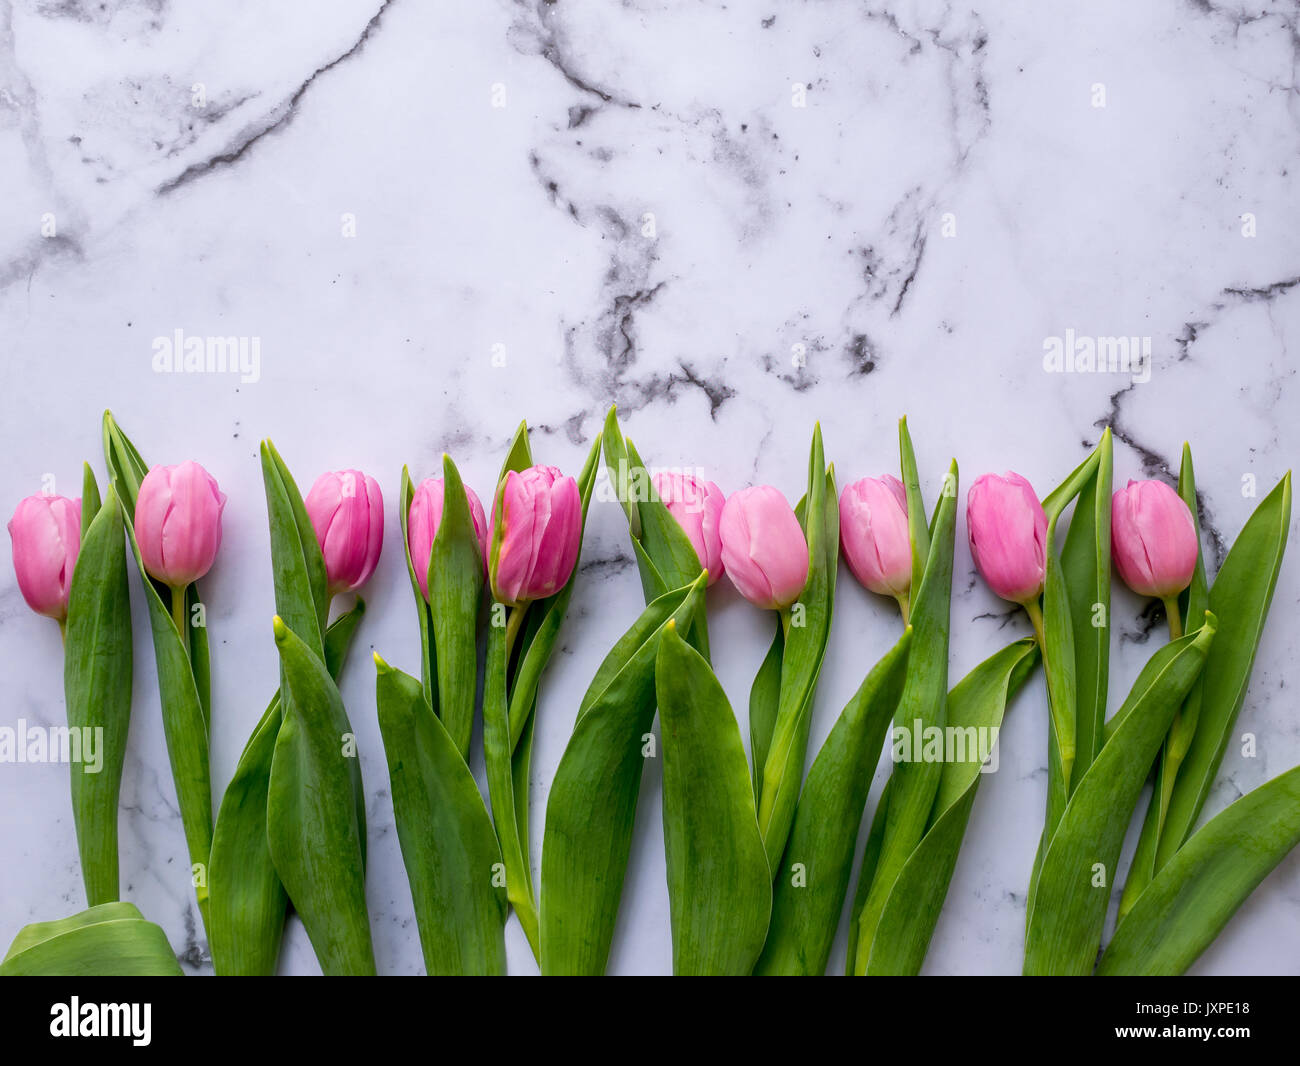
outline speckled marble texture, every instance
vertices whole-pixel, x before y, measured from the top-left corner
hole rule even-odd
[[[1299,9],[1294,2],[885,3],[558,2],[430,4],[413,0],[192,4],[153,0],[0,0],[0,499],[8,509],[50,475],[74,495],[83,458],[99,467],[99,413],[110,406],[150,461],[201,460],[229,494],[222,555],[204,586],[214,663],[213,778],[220,790],[277,680],[269,558],[256,443],[270,435],[303,483],[323,470],[355,465],[379,477],[390,503],[386,549],[343,689],[361,743],[372,845],[368,887],[380,971],[418,974],[422,962],[392,817],[367,649],[414,670],[419,642],[392,504],[403,462],[423,477],[446,449],[485,496],[516,422],[528,418],[539,459],[575,470],[611,401],[650,464],[701,466],[728,491],[761,480],[799,496],[814,419],[843,481],[896,468],[896,417],[908,414],[930,499],[954,454],[964,478],[1014,467],[1045,494],[1110,424],[1117,438],[1116,476],[1171,476],[1184,438],[1195,451],[1212,567],[1258,502],[1241,493],[1246,474],[1265,492],[1300,455],[1295,353],[1300,350]],[[1037,676],[1008,715],[998,772],[985,780],[926,970],[940,975],[1018,972],[1027,882],[1045,798],[1045,698]],[[144,607],[135,588],[137,681],[121,819],[125,894],[162,925],[191,972],[212,972],[197,920],[163,739]],[[532,800],[539,813],[587,680],[642,601],[619,507],[593,508],[577,591],[541,700]],[[83,906],[63,766],[0,766],[0,937]],[[1257,734],[1257,758],[1229,749],[1212,808],[1300,761],[1299,565],[1287,558],[1238,732]],[[58,629],[26,610],[7,563],[0,579],[0,724],[63,721]],[[1300,973],[1300,855],[1292,855],[1256,892],[1193,973]],[[648,771],[612,972],[666,973],[671,965],[656,763]],[[813,750],[896,628],[894,612],[843,577],[813,728]],[[956,565],[952,679],[1028,627],[975,578],[961,524]],[[711,595],[715,665],[740,713],[770,624],[722,583]],[[175,333],[256,339],[256,374],[156,374],[153,341]],[[1116,589],[1111,709],[1164,635],[1156,612]],[[1044,349],[1066,337],[1149,343],[1150,361],[1131,373],[1047,373]],[[286,974],[318,971],[302,928],[291,924],[280,966]],[[512,973],[536,972],[515,921],[508,929]]]

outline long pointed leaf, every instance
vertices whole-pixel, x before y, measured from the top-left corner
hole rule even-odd
[[[663,817],[675,975],[744,975],[750,973],[762,948],[771,910],[771,876],[757,820],[752,789],[739,729],[726,696],[705,659],[680,637],[670,622],[660,640],[656,665],[656,690],[663,731]]]

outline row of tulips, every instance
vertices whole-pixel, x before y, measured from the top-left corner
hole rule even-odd
[[[900,474],[860,479],[839,492],[815,431],[806,493],[795,508],[771,485],[733,492],[688,474],[650,474],[611,412],[578,478],[533,461],[526,426],[512,439],[488,513],[447,456],[441,474],[415,485],[403,470],[398,510],[422,643],[418,678],[376,657],[376,700],[400,842],[428,973],[505,973],[504,925],[512,909],[544,973],[603,973],[613,940],[645,757],[656,754],[652,723],[660,717],[664,773],[663,814],[675,973],[823,974],[846,901],[872,777],[892,724],[893,768],[870,825],[851,903],[848,973],[918,973],[943,904],[988,752],[921,748],[920,737],[999,728],[1010,700],[1042,661],[1050,710],[1048,812],[1029,887],[1025,973],[1179,973],[1196,958],[1258,882],[1300,839],[1300,770],[1275,779],[1195,829],[1242,700],[1285,546],[1290,510],[1289,474],[1261,504],[1210,587],[1200,553],[1190,452],[1177,490],[1159,481],[1132,482],[1112,495],[1110,436],[1046,499],[1018,474],[980,476],[966,495],[970,554],[991,589],[1027,612],[1035,635],[996,652],[950,689],[947,662],[958,470],[952,462],[933,511],[926,511],[907,423],[900,423]],[[68,723],[105,728],[107,774],[72,774],[73,808],[89,911],[24,931],[0,972],[179,972],[160,931],[119,898],[116,817],[130,699],[130,615],[120,531],[125,527],[149,603],[166,737],[197,897],[218,974],[274,973],[288,907],[300,916],[326,974],[375,973],[365,892],[365,801],[353,736],[337,683],[383,543],[384,500],[377,480],[355,469],[321,474],[304,498],[270,441],[261,446],[275,582],[279,687],[250,738],[214,816],[207,754],[211,725],[206,627],[197,587],[218,554],[225,495],[197,462],[149,468],[109,414],[103,433],[110,483],[103,502],[88,466],[81,501],[43,494],[22,500],[9,524],[19,588],[29,605],[65,630]],[[549,793],[538,884],[529,850],[529,771],[541,679],[567,610],[601,453],[625,512],[647,606],[596,671]],[[810,767],[807,750],[840,553],[861,585],[898,603],[902,631],[843,710]],[[724,574],[750,603],[775,613],[772,643],[749,692],[749,760],[729,701],[710,666],[705,590]],[[1111,563],[1131,590],[1164,601],[1172,642],[1154,655],[1116,714],[1106,714]],[[1150,773],[1156,781],[1111,943],[1097,960],[1123,834]],[[470,773],[470,735],[481,712],[489,803]],[[1057,521],[1074,505],[1063,548],[1057,549]]]

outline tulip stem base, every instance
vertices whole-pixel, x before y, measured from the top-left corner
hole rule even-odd
[[[186,587],[171,588],[171,611],[173,620],[188,655],[190,645],[188,631],[188,620],[186,606]]]
[[[1163,602],[1166,612],[1171,641],[1176,640],[1183,636],[1183,626],[1177,593],[1173,596],[1164,598]]]
[[[526,605],[519,605],[510,608],[507,616],[505,636],[506,660],[508,665],[512,655],[516,639],[526,611]]]
[[[910,623],[910,597],[908,593],[904,592],[894,596],[897,602],[901,613],[902,623],[905,629]]]
[[[1040,606],[1035,600],[1029,600],[1022,605],[1032,624],[1036,640],[1039,646],[1040,653],[1046,658],[1047,654],[1044,621]]]

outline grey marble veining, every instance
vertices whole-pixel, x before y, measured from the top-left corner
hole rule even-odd
[[[416,974],[422,966],[374,715],[370,648],[413,670],[419,643],[393,507],[402,463],[423,477],[447,449],[484,496],[517,420],[529,419],[537,457],[575,471],[611,402],[651,464],[701,466],[728,491],[763,480],[799,496],[812,424],[820,419],[841,482],[896,468],[896,418],[908,414],[930,499],[954,454],[964,479],[1014,467],[1045,494],[1110,424],[1117,438],[1116,477],[1172,476],[1185,438],[1195,450],[1210,564],[1216,565],[1254,507],[1242,480],[1253,475],[1261,497],[1300,454],[1294,353],[1299,344],[1297,5],[1264,0],[1080,4],[577,2],[434,5],[405,0],[184,5],[160,0],[0,0],[0,440],[7,508],[49,475],[74,495],[82,459],[99,460],[99,413],[110,406],[150,461],[201,460],[229,494],[222,554],[204,586],[214,663],[213,778],[220,790],[276,681],[270,568],[256,443],[270,435],[302,482],[346,464],[375,474],[389,497],[387,544],[343,688],[360,739],[372,844],[368,889],[381,971]],[[983,783],[927,972],[1016,973],[1022,946],[1025,892],[1045,796],[1046,708],[1039,676],[1014,704],[1001,739],[1001,769]],[[125,894],[161,923],[190,970],[209,973],[159,721],[151,645],[137,596],[135,709],[122,799]],[[535,856],[547,789],[589,677],[641,601],[620,508],[603,502],[593,508],[575,599],[543,691],[533,777]],[[82,906],[64,766],[0,766],[0,937]],[[1238,731],[1257,735],[1257,758],[1229,748],[1213,808],[1300,761],[1298,567],[1287,559]],[[1300,973],[1300,859],[1293,854],[1259,889],[1193,971]],[[26,610],[7,565],[0,586],[1,723],[63,720],[58,630]],[[670,962],[656,764],[648,768],[613,972],[667,972]],[[843,577],[813,728],[814,747],[896,629],[895,613]],[[954,585],[952,679],[1028,628],[975,577],[961,523]],[[716,667],[741,716],[771,622],[721,583],[710,595]],[[155,340],[175,333],[257,340],[257,374],[154,372]],[[1158,613],[1116,588],[1111,708],[1164,637]],[[1044,350],[1065,338],[1150,345],[1141,373],[1046,372]],[[317,970],[302,928],[291,922],[281,970]],[[512,972],[536,970],[513,919],[508,932]]]

